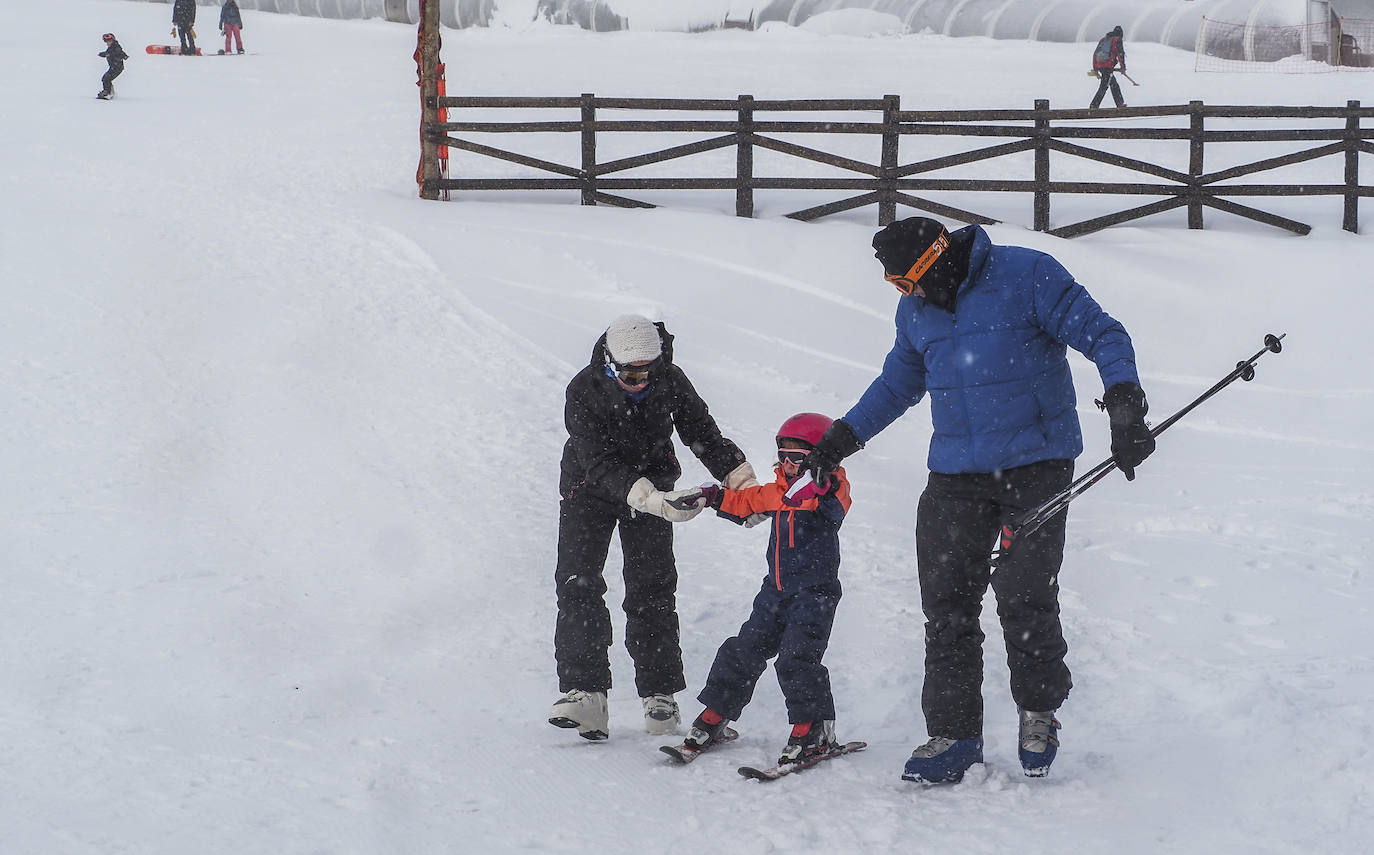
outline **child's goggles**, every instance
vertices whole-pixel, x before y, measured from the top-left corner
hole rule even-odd
[[[779,462],[791,462],[797,465],[801,465],[811,451],[807,449],[797,449],[786,448],[778,450],[778,456]]]

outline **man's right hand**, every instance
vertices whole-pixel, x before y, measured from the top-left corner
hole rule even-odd
[[[844,458],[863,448],[863,443],[859,442],[851,427],[844,420],[835,420],[802,463],[802,468],[810,472],[813,479],[820,483],[825,483],[825,477],[836,469]]]

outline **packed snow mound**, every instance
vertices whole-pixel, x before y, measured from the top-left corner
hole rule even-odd
[[[865,9],[844,9],[827,12],[807,18],[798,27],[804,30],[821,35],[874,36],[901,35],[904,29],[901,19],[894,15]]]

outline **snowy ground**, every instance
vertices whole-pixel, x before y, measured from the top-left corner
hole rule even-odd
[[[830,652],[842,738],[868,740],[869,751],[770,786],[743,781],[733,768],[772,757],[787,733],[780,692],[766,675],[732,750],[672,769],[641,730],[624,649],[616,647],[611,741],[594,745],[543,722],[554,696],[552,568],[563,387],[611,316],[633,310],[664,318],[678,337],[677,355],[727,431],[764,468],[778,422],[799,409],[842,414],[872,377],[889,343],[893,299],[869,251],[873,211],[815,224],[727,217],[728,197],[647,212],[580,208],[567,196],[425,204],[414,197],[417,101],[409,27],[246,13],[246,58],[145,57],[143,44],[166,41],[168,6],[112,0],[5,3],[0,151],[0,386],[4,403],[0,504],[0,851],[11,854],[600,852],[1353,853],[1374,841],[1374,575],[1361,541],[1374,521],[1374,392],[1365,363],[1374,242],[1342,231],[1335,199],[1301,209],[1316,229],[1304,239],[1214,212],[1200,233],[1167,216],[1065,242],[1026,230],[1028,202],[992,238],[1053,251],[1132,332],[1156,417],[1171,414],[1260,347],[1264,332],[1286,332],[1285,351],[1170,430],[1133,484],[1114,476],[1074,504],[1062,584],[1075,691],[1063,710],[1063,749],[1050,779],[1025,780],[1015,762],[1015,719],[999,642],[987,645],[988,763],[957,787],[927,790],[898,780],[904,758],[925,736],[918,708],[922,649],[911,532],[929,432],[924,403],[851,461],[855,506],[843,532],[845,594]],[[849,97],[901,93],[904,103],[956,107],[1086,103],[1085,46],[776,32],[594,34],[537,27],[444,34],[450,93]],[[765,536],[704,517],[677,530],[689,714],[716,645],[739,625],[762,571]],[[1374,75],[1194,75],[1190,54],[1145,44],[1131,52],[1132,103],[1336,104],[1374,97]],[[1108,453],[1095,372],[1075,358],[1089,467]],[[111,104],[97,101],[100,32],[115,31],[133,57]],[[214,47],[214,9],[202,8],[201,43]]]

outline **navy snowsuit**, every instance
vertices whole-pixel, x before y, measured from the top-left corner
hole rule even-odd
[[[766,513],[773,519],[767,553],[769,572],[753,602],[751,614],[739,631],[720,646],[698,700],[728,721],[739,719],[771,657],[777,656],[774,668],[787,705],[790,724],[836,719],[828,671],[822,662],[842,591],[838,575],[840,560],[838,532],[850,505],[849,486],[842,468],[835,472],[839,484],[829,493],[806,501],[798,508],[787,507],[780,501],[789,484],[780,470],[774,483],[723,493],[720,510],[726,516],[746,517],[753,513]]]

